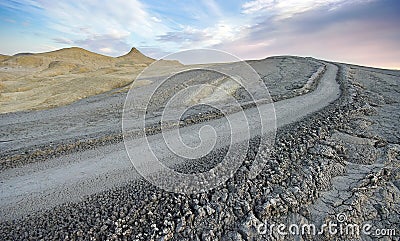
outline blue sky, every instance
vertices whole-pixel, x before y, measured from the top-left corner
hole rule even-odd
[[[400,69],[400,1],[396,0],[235,0],[228,1],[208,0],[116,0],[112,1],[86,0],[79,1],[71,0],[35,0],[8,1],[0,0],[0,53],[9,55],[21,52],[43,52],[71,46],[77,46],[102,54],[114,56],[121,55],[129,51],[131,47],[136,47],[144,53],[152,57],[159,58],[169,53],[194,48],[210,48],[224,50],[245,59],[257,59],[275,55],[299,55],[371,66]]]

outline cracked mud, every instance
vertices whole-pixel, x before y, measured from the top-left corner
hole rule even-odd
[[[340,96],[332,94],[331,101],[303,116],[297,117],[295,111],[283,112],[277,134],[275,148],[264,169],[256,178],[250,179],[249,167],[256,153],[259,139],[255,138],[251,140],[252,145],[242,166],[224,185],[202,194],[188,195],[169,193],[155,187],[140,178],[128,179],[131,168],[121,175],[121,171],[86,180],[95,190],[89,195],[78,194],[78,199],[60,203],[44,211],[36,210],[15,218],[5,218],[0,225],[0,236],[6,240],[42,239],[117,240],[326,240],[398,240],[400,233],[400,145],[399,141],[400,97],[400,72],[339,64],[324,63],[328,68],[323,71],[323,77],[333,73],[333,77],[340,85]],[[324,233],[313,235],[308,234],[296,235],[262,234],[256,228],[261,224],[311,224],[320,225],[336,219],[338,214],[346,214],[346,222],[361,225],[368,222],[374,229],[396,229],[395,235],[378,236],[362,234],[346,235]],[[22,148],[9,145],[9,151],[4,153],[1,176],[2,194],[5,189],[4,182],[20,175],[28,175],[23,168],[30,165],[40,171],[40,164],[49,169],[61,163],[47,161],[48,154],[33,156],[31,152],[17,157],[12,148]],[[306,100],[307,96],[317,92],[325,82],[321,81],[306,88],[308,78],[302,81],[296,81],[284,91],[296,89],[308,89],[300,94],[290,91],[282,94],[283,90],[271,91],[276,100],[282,100],[282,106],[289,105],[294,96]],[[118,131],[113,138],[108,125],[103,131],[108,134],[83,143],[79,152],[95,156],[97,148],[106,148],[118,150]],[[57,154],[60,150],[49,153],[55,158],[67,156],[63,164],[72,163],[76,150],[72,148],[66,148],[68,155]],[[104,188],[94,184],[103,178],[111,180]],[[62,190],[67,194],[75,189],[73,185]],[[4,216],[12,216],[12,211],[5,211],[3,203]],[[212,155],[218,156],[223,151],[223,147]],[[15,160],[19,165],[9,165],[10,160]],[[116,174],[119,178],[117,186],[113,181]],[[319,69],[320,65],[312,68],[312,74]],[[36,156],[46,160],[37,163]],[[42,202],[46,203],[46,193],[44,193]],[[12,174],[16,170],[20,170],[22,174]],[[4,140],[11,140],[9,133]],[[294,61],[283,58],[279,61]],[[177,167],[186,170],[188,166]],[[280,78],[285,78],[279,70]],[[211,160],[202,165],[210,165]]]

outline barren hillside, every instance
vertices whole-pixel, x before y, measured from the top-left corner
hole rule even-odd
[[[11,56],[0,55],[0,113],[42,109],[68,104],[83,98],[101,93],[130,84],[140,72],[154,60],[144,55],[135,48],[125,55],[115,58],[98,54],[77,47],[73,47],[45,53],[32,54],[28,53]]]

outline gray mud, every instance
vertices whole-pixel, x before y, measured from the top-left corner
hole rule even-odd
[[[121,131],[121,123],[123,107],[127,93],[115,90],[80,100],[70,105],[43,111],[19,112],[0,115],[0,169],[17,166],[21,164],[46,160],[50,156],[64,155],[76,151],[88,149],[109,143],[114,143],[122,140]],[[324,64],[315,60],[296,57],[273,57],[258,61],[249,61],[250,65],[256,70],[267,86],[273,100],[279,100],[304,94],[315,88],[319,78],[311,78]],[[200,121],[197,119],[210,119],[210,116],[195,116],[188,122],[193,123]],[[144,95],[153,88],[147,86],[140,87]],[[310,86],[306,84],[310,82],[310,78],[314,80]],[[165,99],[167,96],[160,96],[159,99]],[[157,119],[157,112],[153,117]],[[275,72],[280,74],[276,76]]]
[[[279,117],[278,112],[278,129],[274,151],[263,171],[255,179],[250,179],[249,167],[257,151],[258,139],[254,137],[246,160],[237,173],[222,186],[202,194],[188,195],[169,193],[155,187],[140,178],[85,197],[78,201],[61,204],[44,212],[40,212],[12,220],[2,222],[0,226],[0,236],[7,240],[39,239],[162,240],[264,240],[398,240],[400,232],[399,208],[400,198],[400,174],[399,115],[400,111],[399,72],[339,64],[336,79],[341,86],[341,96],[329,95],[331,99],[317,108],[302,102],[291,103],[294,99],[287,99],[282,108],[290,106],[294,109]],[[270,235],[257,232],[257,228],[261,223],[276,224],[321,224],[337,219],[337,214],[346,214],[346,223],[357,224],[370,223],[373,232],[378,229],[395,230],[392,235],[338,234],[332,235],[326,232],[315,235],[280,235],[276,232]],[[322,81],[317,88],[308,94],[295,98],[304,98],[311,103],[319,103],[317,96],[326,97],[317,90],[326,82]],[[309,113],[298,117],[297,104],[311,108]],[[306,98],[314,93],[315,98]],[[42,200],[46,203],[46,194]],[[329,68],[324,75],[329,75]],[[281,124],[285,120],[292,120]]]

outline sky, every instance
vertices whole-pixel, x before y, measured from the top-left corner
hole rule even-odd
[[[134,46],[147,55],[158,59],[168,54],[183,50],[206,48],[221,50],[235,55],[242,59],[259,59],[276,55],[288,55],[309,56],[321,59],[385,68],[400,69],[400,0],[225,0],[115,0],[111,1],[91,0],[19,0],[0,0],[0,53],[10,55],[22,52],[44,52],[72,46],[81,47],[94,52],[111,56],[118,56],[126,53]]]

